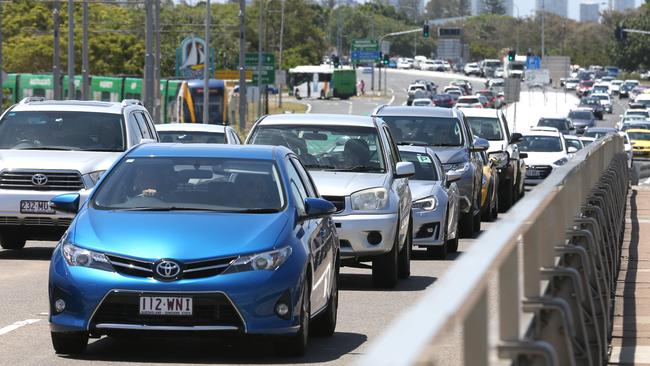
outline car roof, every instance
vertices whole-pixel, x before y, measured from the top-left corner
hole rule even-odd
[[[605,96],[609,98],[609,94],[605,93],[595,93],[591,94],[592,97],[599,96]]]
[[[115,102],[88,101],[68,100],[62,101],[46,100],[44,101],[31,101],[18,103],[13,106],[12,111],[62,111],[85,112],[92,112],[116,114],[122,114],[124,104]]]
[[[454,108],[446,108],[431,106],[433,107],[425,107],[413,108],[405,106],[383,106],[377,109],[376,114],[378,117],[385,116],[419,116],[447,118],[458,118],[458,111]]]
[[[564,138],[567,140],[578,140],[581,138],[575,135],[564,135]]]
[[[276,152],[283,155],[291,151],[285,147],[281,146],[255,145],[237,145],[215,144],[194,144],[172,143],[148,143],[139,145],[127,154],[128,157],[212,157],[235,158],[249,159],[270,160],[274,160]]]
[[[591,108],[587,107],[576,107],[578,108],[574,108],[570,110],[570,112],[577,111],[587,111],[592,112],[593,110]]]
[[[558,129],[554,127],[544,126],[535,126],[530,129],[530,131],[537,131],[552,132],[558,134],[559,132],[559,130]]]
[[[585,130],[587,131],[604,132],[615,132],[619,131],[615,128],[611,127],[589,127]]]
[[[461,96],[459,97],[459,101],[463,100],[472,99],[478,99],[479,97],[475,95],[464,95],[466,96]]]
[[[207,124],[199,123],[170,123],[168,124],[156,124],[155,127],[157,131],[193,131],[221,133],[225,133],[226,127],[222,125]]]
[[[466,117],[490,117],[497,118],[498,116],[498,110],[491,108],[459,108],[463,113]]]
[[[276,125],[324,125],[347,126],[355,126],[376,128],[376,125],[373,117],[367,116],[362,116],[338,114],[277,114],[263,117],[257,124],[261,126]]]
[[[522,134],[525,136],[539,136],[560,137],[560,133],[556,130],[557,131],[543,130],[532,129],[528,132]]]

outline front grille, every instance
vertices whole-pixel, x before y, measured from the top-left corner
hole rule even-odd
[[[547,177],[551,174],[553,168],[551,166],[545,165],[534,165],[530,166],[527,166],[527,170],[526,175],[527,178],[539,179],[543,179]],[[535,170],[540,172],[540,174],[536,176],[529,175],[530,171],[531,170]]]
[[[185,279],[192,279],[209,277],[221,274],[237,257],[232,256],[221,258],[204,260],[195,262],[181,263],[183,270],[180,278]],[[110,255],[106,255],[116,271],[124,275],[149,278],[154,278],[154,262],[138,260],[109,254]]]
[[[29,190],[54,190],[75,191],[85,188],[80,175],[78,172],[34,171],[3,171],[0,175],[0,189]],[[41,185],[37,185],[33,183],[32,179],[35,174],[42,174],[47,177],[47,181]]]
[[[233,305],[224,294],[216,293],[140,293],[115,291],[109,294],[101,304],[91,320],[91,327],[102,323],[159,326],[233,326],[243,329],[243,322]],[[192,297],[193,308],[191,316],[180,316],[140,315],[139,310],[140,296],[187,297]]]
[[[73,219],[65,217],[56,218],[46,217],[26,217],[22,218],[11,216],[0,216],[0,225],[18,225],[41,226],[69,226]]]
[[[323,196],[322,198],[332,203],[336,208],[336,213],[341,212],[345,210],[345,197],[341,196]]]

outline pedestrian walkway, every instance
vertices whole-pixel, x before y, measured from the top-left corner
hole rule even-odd
[[[611,354],[610,365],[650,365],[650,187],[635,187],[631,192],[628,204],[626,222],[626,231],[622,249],[621,270],[619,274],[616,292]]]

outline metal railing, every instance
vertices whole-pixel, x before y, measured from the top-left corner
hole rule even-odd
[[[436,348],[442,337],[455,327],[460,327],[463,345],[457,351],[464,365],[485,365],[497,363],[524,365],[603,365],[607,363],[607,350],[612,327],[613,301],[624,227],[625,209],[629,179],[622,139],[618,136],[609,136],[594,143],[579,153],[567,164],[557,169],[540,185],[531,191],[493,226],[479,237],[472,246],[412,308],[406,309],[372,345],[359,364],[364,366],[391,365],[435,364]],[[496,300],[497,307],[488,307],[489,299]]]

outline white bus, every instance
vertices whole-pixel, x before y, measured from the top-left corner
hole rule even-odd
[[[290,90],[297,99],[308,98],[319,98],[323,99],[332,97],[346,99],[356,94],[356,71],[351,68],[334,68],[333,66],[325,64],[326,65],[312,65],[298,66],[289,70],[289,84]]]

